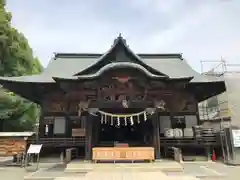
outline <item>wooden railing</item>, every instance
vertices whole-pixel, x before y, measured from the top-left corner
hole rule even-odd
[[[93,148],[92,160],[96,162],[99,161],[133,161],[146,160],[153,161],[154,159],[154,148],[150,147],[115,147],[109,148],[111,147],[106,148],[100,147],[98,148]]]
[[[80,145],[84,145],[86,142],[86,138],[84,137],[74,137],[70,138],[41,138],[37,140],[32,140],[31,143],[35,143],[42,144],[45,146],[69,146]]]
[[[182,146],[203,146],[201,147],[208,146],[220,146],[220,142],[217,137],[210,137],[192,138],[178,138],[180,139],[174,138],[165,138],[161,137],[160,140],[161,146],[169,146],[173,147]]]
[[[169,138],[161,137],[160,140],[161,146],[173,147],[188,146],[203,146],[201,147],[208,146],[220,146],[220,140],[216,137],[212,137],[192,138]],[[74,137],[70,138],[41,138],[37,140],[34,139],[30,140],[30,143],[34,144],[35,143],[42,144],[45,146],[81,146],[86,144],[86,138],[84,137]],[[103,145],[107,147],[108,145],[105,144]],[[113,144],[109,145],[110,146],[113,146],[111,145]]]

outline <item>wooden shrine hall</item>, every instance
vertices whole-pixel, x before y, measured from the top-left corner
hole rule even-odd
[[[121,35],[115,39],[113,44],[107,52],[103,54],[96,54],[86,53],[82,54],[60,53],[56,53],[43,73],[35,75],[16,77],[0,77],[0,83],[5,88],[25,98],[38,104],[42,110],[42,115],[39,124],[39,136],[38,143],[43,144],[43,148],[53,149],[57,148],[63,150],[71,147],[78,148],[82,157],[88,160],[153,160],[161,157],[162,147],[173,146],[173,144],[166,144],[164,134],[165,130],[169,128],[176,128],[180,129],[191,128],[199,123],[198,103],[208,98],[221,93],[225,91],[225,83],[219,78],[199,74],[190,67],[181,54],[135,54],[128,46],[125,39]],[[192,142],[196,144],[193,137],[191,137]],[[205,146],[203,143],[198,146]],[[181,139],[182,135],[177,138]]]

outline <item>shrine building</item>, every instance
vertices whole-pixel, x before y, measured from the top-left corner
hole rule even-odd
[[[77,147],[82,157],[89,160],[94,159],[93,151],[105,148],[104,152],[115,152],[114,148],[125,148],[132,152],[143,149],[150,150],[150,156],[154,159],[162,157],[165,149],[171,146],[197,147],[202,148],[215,146],[216,140],[212,139],[211,143],[204,141],[198,142],[194,133],[187,134],[187,129],[191,131],[193,127],[199,125],[198,103],[225,91],[225,85],[224,81],[215,77],[201,74],[192,69],[181,54],[136,54],[129,47],[123,37],[119,36],[114,40],[113,44],[105,54],[81,53],[56,53],[45,70],[41,74],[17,77],[0,77],[0,83],[5,88],[41,106],[41,117],[39,121],[39,128],[38,143],[43,144],[43,148],[59,148],[64,149],[72,147]],[[131,157],[125,154],[120,154],[118,158]],[[181,131],[167,131],[176,129]]]

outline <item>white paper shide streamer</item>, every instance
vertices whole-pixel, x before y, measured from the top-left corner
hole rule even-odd
[[[135,123],[134,121],[136,120],[136,124],[137,122],[139,125],[141,117],[143,117],[144,121],[146,121],[148,113],[146,111],[138,112],[140,113],[126,114],[114,114],[102,111],[99,111],[99,112],[101,115],[101,122],[102,124],[107,123],[107,119],[110,119],[110,125],[113,126],[115,125],[119,127],[122,125],[128,126],[127,125],[129,120],[130,125],[132,125],[132,127]],[[124,121],[123,122],[123,123],[120,122]]]

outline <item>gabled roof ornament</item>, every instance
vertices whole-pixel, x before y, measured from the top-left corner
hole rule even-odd
[[[114,40],[113,46],[120,42],[122,42],[125,46],[126,44],[127,46],[126,41],[122,36],[122,33],[119,33],[118,37]]]

